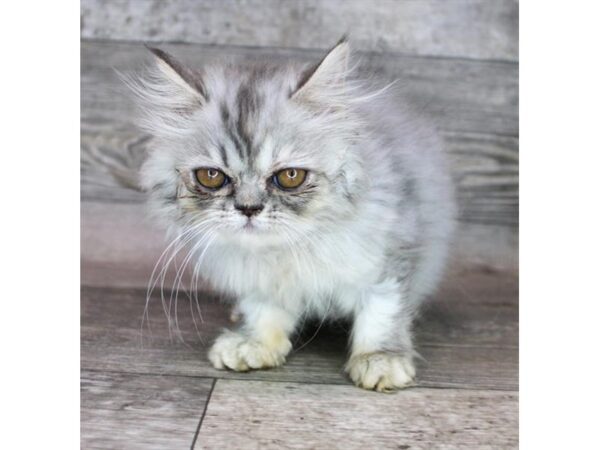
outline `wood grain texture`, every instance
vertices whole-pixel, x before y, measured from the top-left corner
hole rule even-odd
[[[514,136],[518,136],[518,64],[514,63],[430,58],[399,55],[356,52],[361,64],[357,73],[367,76],[377,76],[384,80],[400,79],[406,97],[420,109],[433,116],[443,130]],[[82,119],[90,123],[94,130],[101,130],[118,125],[117,130],[129,130],[135,118],[133,101],[123,84],[118,78],[115,69],[126,74],[142,68],[144,62],[152,62],[149,53],[140,43],[104,42],[82,41],[81,46],[81,99]],[[160,46],[194,68],[225,59],[246,62],[261,60],[282,63],[292,60],[303,62],[317,62],[323,55],[323,51],[269,48],[215,47],[200,45],[185,45],[169,44]]]
[[[518,219],[518,73],[516,64],[464,61],[384,55],[366,54],[362,56],[365,68],[387,79],[399,78],[405,81],[404,89],[412,102],[425,108],[440,125],[446,139],[457,187],[461,220],[466,223],[485,224],[516,227]],[[137,184],[137,172],[150,138],[137,131],[134,121],[135,111],[133,102],[116,76],[114,69],[129,73],[139,67],[146,58],[145,49],[138,44],[83,42],[82,47],[82,75],[81,120],[82,198],[88,200],[132,203],[142,201],[143,197],[133,189]],[[165,47],[192,65],[205,64],[224,56],[244,60],[264,58],[281,61],[291,58],[304,60],[317,59],[319,52],[275,49],[249,49],[172,45]]]
[[[145,205],[141,203],[105,203],[85,201],[81,203],[81,280],[83,285],[122,287],[146,287],[155,264],[168,244],[165,231],[147,217]]]
[[[509,449],[518,447],[518,394],[514,392],[498,392],[462,390],[411,389],[390,395],[383,395],[346,386],[315,385],[288,383],[247,382],[235,380],[218,380],[196,441],[195,449],[223,449],[234,448],[257,449],[296,449],[317,448],[340,449],[474,449]]]
[[[137,289],[86,288],[82,292],[82,368],[91,370],[230,378],[234,379],[343,384],[350,384],[342,370],[346,355],[347,325],[341,324],[321,327],[308,327],[302,335],[294,339],[295,349],[284,366],[276,369],[242,374],[213,370],[206,358],[206,350],[222,328],[232,326],[228,319],[228,310],[210,293],[200,293],[200,310],[183,295],[178,300],[177,309],[181,343],[175,331],[170,333],[164,309],[158,296],[152,297],[149,303],[148,314],[150,326],[141,333],[141,324],[145,301],[145,291]],[[461,275],[461,282],[451,279],[425,312],[417,327],[417,345],[423,359],[418,361],[420,386],[515,390],[518,385],[518,337],[517,284],[516,277],[504,274],[466,273]],[[174,326],[175,303],[171,307],[171,321]]]
[[[146,204],[141,203],[85,201],[81,203],[81,280],[84,285],[94,286],[127,287],[146,288],[153,268],[168,243],[165,231],[147,216]],[[450,271],[458,271],[472,267],[484,267],[488,270],[515,272],[518,264],[517,239],[518,235],[512,228],[462,223],[459,227],[449,260]]]
[[[192,444],[195,432],[213,384],[213,379],[181,377],[169,377],[116,373],[101,373],[84,370],[81,375],[81,449],[166,449],[187,448]]]
[[[460,216],[461,222],[516,227],[518,223],[519,200],[518,195],[518,139],[514,137],[468,133],[445,132],[447,147],[451,155],[453,173],[457,189]],[[138,171],[145,153],[145,144],[150,141],[149,137],[133,130],[122,132],[115,130],[111,132],[89,132],[88,123],[84,122],[82,126],[81,142],[82,146],[82,163],[81,196],[83,200],[124,203],[139,203],[144,201],[145,197],[137,188]]]
[[[126,0],[107,2],[96,0],[83,0],[81,6],[81,36],[87,38],[144,41],[162,41],[228,45],[295,47],[324,49],[330,47],[345,33],[350,33],[354,43],[361,50],[384,52],[394,52],[451,57],[514,60],[518,59],[518,2],[513,0],[454,0],[450,2],[437,0],[373,0],[366,2],[359,0],[309,0],[297,1],[275,0],[168,0]]]

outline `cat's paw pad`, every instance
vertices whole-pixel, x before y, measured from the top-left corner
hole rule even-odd
[[[346,371],[354,383],[359,387],[370,390],[375,390],[379,392],[389,392],[404,388],[414,384],[415,373],[415,369],[412,358],[396,354],[383,353],[375,353],[361,354],[351,357],[346,366]]]
[[[291,349],[291,344],[287,337],[272,340],[268,342],[264,342],[249,338],[241,334],[232,332],[226,332],[218,337],[213,346],[209,352],[208,357],[213,366],[218,369],[230,369],[236,371],[247,371],[251,369],[262,369],[280,366],[285,362],[285,358]]]

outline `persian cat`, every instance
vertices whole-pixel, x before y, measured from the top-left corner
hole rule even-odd
[[[414,114],[392,87],[376,90],[354,77],[349,44],[344,38],[316,64],[219,64],[196,70],[185,66],[162,50],[151,48],[156,64],[128,81],[142,105],[141,126],[153,136],[153,145],[141,173],[142,186],[150,193],[150,203],[155,214],[176,230],[180,239],[190,246],[196,274],[220,292],[234,298],[242,321],[237,329],[223,332],[212,345],[207,357],[216,368],[243,371],[281,366],[292,348],[290,338],[305,318],[349,319],[352,323],[346,372],[358,387],[380,391],[396,390],[413,384],[415,372],[411,325],[420,304],[435,287],[442,275],[454,216],[452,188],[439,135],[426,121]]]

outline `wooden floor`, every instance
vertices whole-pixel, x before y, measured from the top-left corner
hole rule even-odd
[[[149,328],[140,329],[145,300],[145,290],[137,288],[82,286],[82,337],[81,356],[82,378],[82,448],[91,448],[203,448],[511,448],[517,446],[518,390],[518,332],[517,281],[514,275],[475,270],[455,274],[427,308],[417,327],[417,343],[421,356],[417,387],[390,395],[367,392],[354,387],[342,372],[345,353],[345,326],[341,324],[324,327],[316,335],[310,327],[299,337],[286,365],[279,369],[243,374],[213,370],[206,358],[207,346],[223,327],[230,326],[227,309],[208,293],[201,295],[200,313],[185,295],[179,299],[178,314],[181,337],[171,336],[159,295],[152,297],[149,308]]]

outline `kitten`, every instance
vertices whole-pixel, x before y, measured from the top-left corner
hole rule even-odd
[[[384,392],[410,386],[415,376],[411,323],[421,302],[436,286],[442,273],[454,216],[452,188],[438,135],[427,122],[413,115],[391,88],[372,92],[350,74],[350,46],[343,38],[317,65],[214,65],[198,71],[186,67],[163,51],[151,48],[157,63],[150,71],[128,82],[140,99],[145,114],[141,124],[154,138],[154,145],[140,175],[157,215],[176,227],[182,240],[191,244],[197,272],[216,289],[235,297],[242,320],[238,329],[221,334],[207,355],[215,368],[242,371],[281,366],[292,347],[290,337],[305,317],[351,319],[350,353],[345,370],[357,386]]]

